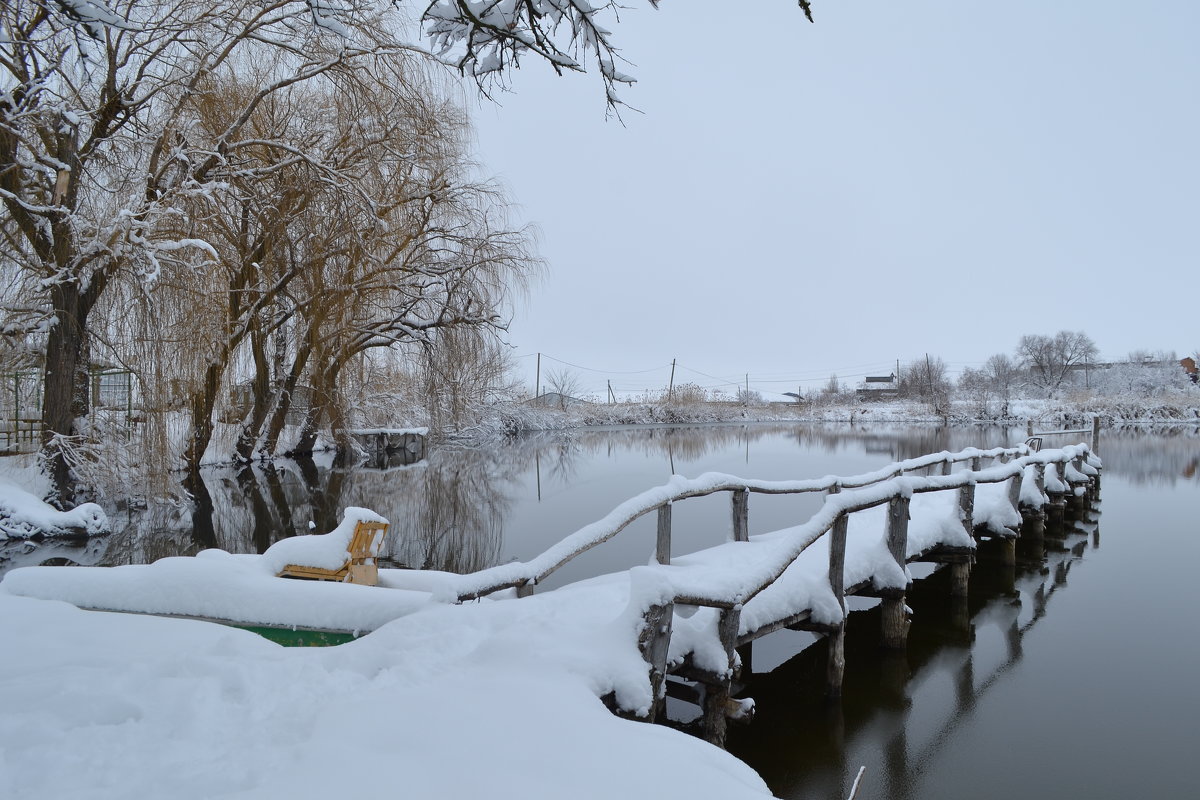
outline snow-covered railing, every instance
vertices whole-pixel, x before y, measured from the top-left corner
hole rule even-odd
[[[720,473],[706,473],[692,480],[675,475],[667,484],[646,491],[622,503],[603,518],[574,532],[529,561],[507,563],[462,576],[455,581],[458,601],[474,599],[513,587],[524,594],[572,559],[611,539],[639,518],[651,512],[658,513],[658,563],[668,563],[670,556],[671,506],[683,500],[723,492],[732,492],[733,540],[747,541],[748,493],[775,494],[840,493],[844,490],[864,488],[920,471],[938,468],[948,481],[931,480],[913,485],[912,492],[940,491],[959,487],[965,479],[951,474],[955,464],[969,463],[970,472],[978,472],[984,459],[999,461],[1031,457],[1031,451],[1025,446],[984,450],[970,448],[954,453],[944,451],[899,462],[872,472],[846,477],[832,475],[817,479],[790,481],[768,481],[748,479]],[[983,482],[1005,480],[1012,475],[1005,473],[1003,478],[984,476]]]
[[[638,644],[650,670],[651,688],[657,693],[663,688],[668,670],[672,621],[676,606],[716,608],[716,633],[720,648],[705,654],[708,662],[691,671],[706,684],[703,725],[707,739],[723,745],[726,716],[744,713],[730,695],[731,682],[737,662],[735,648],[776,629],[804,623],[828,634],[830,642],[826,684],[831,695],[840,695],[844,662],[845,596],[868,585],[882,600],[884,646],[903,646],[908,626],[904,597],[907,581],[906,563],[913,558],[908,541],[909,505],[914,494],[957,489],[962,535],[973,550],[975,486],[1009,481],[1007,498],[1018,521],[1021,506],[1042,506],[1047,492],[1060,509],[1064,495],[1084,493],[1084,487],[1098,472],[1099,462],[1083,444],[1027,455],[982,470],[975,456],[970,470],[938,476],[892,478],[858,489],[829,495],[819,511],[806,523],[772,539],[760,558],[740,559],[737,565],[727,565],[728,555],[695,569],[665,565],[648,569],[640,580],[644,622]],[[752,628],[741,621],[743,612],[756,597],[775,585],[806,549],[827,533],[829,537],[827,584],[836,608],[817,611],[807,600],[775,605],[774,618],[756,620]],[[868,569],[859,586],[846,587],[849,515],[888,504],[885,542],[895,568]],[[952,593],[965,597],[969,560],[952,563]],[[1025,491],[1025,481],[1032,481],[1035,494]],[[754,547],[761,542],[746,542],[741,547]]]

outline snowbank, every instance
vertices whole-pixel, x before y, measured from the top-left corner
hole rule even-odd
[[[612,641],[587,639],[569,613],[537,630],[492,619],[499,606],[536,608],[530,601],[431,607],[347,645],[319,650],[283,649],[250,633],[203,622],[81,611],[69,605],[0,594],[0,639],[6,643],[0,673],[0,796],[14,800],[51,797],[130,798],[358,797],[475,798],[514,794],[523,797],[609,800],[618,797],[761,799],[770,792],[753,770],[715,747],[672,729],[619,720],[596,699],[594,658]],[[628,648],[616,657],[641,662]]]
[[[68,511],[60,511],[45,503],[38,497],[5,477],[0,476],[0,539],[26,539],[47,536],[90,536],[109,532],[108,518],[102,508],[94,503],[84,503]]]

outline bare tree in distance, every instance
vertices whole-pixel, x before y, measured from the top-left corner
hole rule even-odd
[[[937,410],[944,410],[947,406],[951,386],[948,376],[948,369],[944,361],[939,357],[931,357],[927,355],[903,366],[898,380],[900,396],[920,399],[930,403]]]
[[[567,401],[576,397],[582,390],[582,382],[578,375],[569,369],[562,368],[550,370],[547,375],[546,382],[552,393],[556,394],[560,409],[565,410]]]
[[[1023,335],[1018,343],[1017,356],[1021,364],[1026,369],[1029,381],[1046,392],[1047,397],[1051,397],[1060,390],[1072,370],[1078,365],[1084,365],[1095,361],[1098,351],[1093,341],[1083,332],[1061,331],[1053,336],[1043,335]]]
[[[1020,367],[1006,354],[1001,353],[989,357],[984,366],[983,371],[993,392],[1000,400],[1002,405],[1000,411],[1001,416],[1009,416],[1009,405],[1014,391],[1020,380],[1021,374]]]

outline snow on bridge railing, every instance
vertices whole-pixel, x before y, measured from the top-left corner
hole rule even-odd
[[[677,603],[733,610],[744,605],[777,580],[802,552],[823,535],[844,524],[848,515],[886,504],[900,503],[906,506],[913,494],[953,490],[959,490],[959,507],[964,525],[971,525],[975,486],[1025,478],[1026,468],[1056,464],[1063,464],[1064,478],[1047,486],[1052,493],[1066,493],[1070,485],[1088,481],[1088,474],[1071,463],[1091,456],[1087,445],[1077,445],[1023,456],[1003,464],[944,475],[896,477],[827,496],[821,508],[806,522],[767,542],[749,542],[753,547],[765,549],[761,557],[739,565],[739,570],[697,569],[660,562],[661,581]],[[903,531],[889,531],[889,539],[898,537],[897,558],[902,568],[907,558]],[[831,579],[836,579],[832,562],[845,559],[836,546],[830,546]],[[1015,481],[1009,497],[1015,511],[1023,496],[1016,492],[1022,487]],[[974,460],[975,456],[968,454],[951,454],[954,461]],[[889,514],[889,521],[899,521],[902,514]],[[843,552],[845,534],[839,536]]]
[[[666,484],[650,489],[622,503],[603,518],[572,533],[531,560],[500,565],[456,578],[451,589],[458,601],[472,600],[504,589],[517,588],[522,595],[572,559],[614,537],[639,518],[653,511],[658,512],[658,560],[661,565],[670,561],[670,521],[672,504],[682,500],[726,491],[733,492],[733,531],[735,541],[746,541],[747,494],[751,492],[767,494],[831,493],[822,509],[801,528],[806,530],[829,515],[828,525],[812,533],[813,542],[832,527],[838,513],[849,513],[885,503],[901,492],[900,485],[884,488],[879,499],[857,508],[863,497],[859,492],[846,492],[846,497],[831,504],[830,500],[845,489],[873,488],[909,473],[941,465],[942,476],[925,476],[908,488],[908,493],[947,490],[978,482],[997,482],[1008,479],[1018,472],[1017,468],[992,467],[1002,472],[979,471],[982,459],[1022,459],[1022,468],[1034,463],[1049,464],[1051,452],[1033,455],[1027,447],[983,449],[969,448],[956,453],[942,452],[903,461],[873,472],[848,477],[830,476],[812,480],[784,481],[753,480],[719,473],[706,473],[693,480],[674,475]],[[951,474],[955,463],[970,462],[970,471]],[[789,557],[793,560],[812,541],[807,541]],[[717,597],[707,597],[703,605],[717,605]],[[745,600],[731,600],[731,605]],[[752,595],[764,588],[760,585]]]

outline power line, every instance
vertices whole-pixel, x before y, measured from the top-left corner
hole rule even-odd
[[[561,364],[589,372],[604,374],[622,374],[626,375],[639,374],[644,374],[669,368],[672,365],[668,364],[650,369],[632,371],[606,370],[587,367],[562,360],[549,355],[543,352],[542,357]]]

